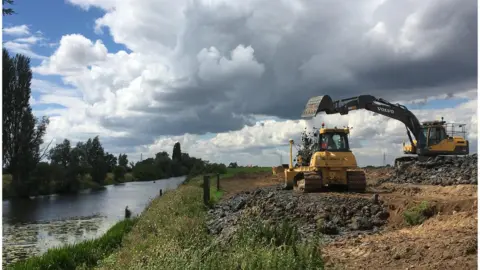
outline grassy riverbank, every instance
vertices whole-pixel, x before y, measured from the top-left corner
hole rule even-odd
[[[239,267],[246,269],[320,269],[324,266],[317,246],[300,244],[295,241],[297,234],[296,230],[286,225],[280,229],[268,226],[259,221],[252,227],[242,227],[235,235],[234,241],[218,244],[213,236],[209,235],[205,228],[206,216],[208,208],[203,205],[202,190],[200,186],[202,177],[195,177],[174,191],[168,192],[162,197],[154,199],[150,206],[141,216],[138,222],[131,232],[125,237],[122,248],[103,260],[98,268],[103,269],[235,269]],[[230,170],[222,178],[245,172],[268,171],[272,168],[240,168]],[[216,200],[222,194],[212,193]]]
[[[24,261],[21,261],[8,266],[6,269],[13,269],[17,270],[24,269],[88,269],[94,267],[98,261],[106,257],[117,249],[122,245],[122,240],[127,233],[130,232],[133,227],[138,220],[137,218],[120,221],[111,228],[101,237],[93,240],[89,240],[76,244],[51,249],[42,255],[30,258]]]

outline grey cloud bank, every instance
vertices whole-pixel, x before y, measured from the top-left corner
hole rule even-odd
[[[128,135],[121,141],[132,139],[128,146],[152,144],[159,136],[190,134],[218,133],[237,130],[253,125],[257,114],[297,120],[305,103],[310,96],[328,94],[338,99],[363,94],[372,94],[392,101],[422,99],[429,96],[456,95],[477,87],[477,6],[474,0],[458,1],[437,0],[415,1],[335,1],[284,1],[272,6],[271,1],[106,1],[68,1],[85,9],[94,6],[105,10],[105,15],[96,21],[97,27],[112,36],[115,42],[122,43],[132,51],[112,53],[99,41],[91,41],[80,35],[64,36],[55,54],[34,70],[40,74],[60,74],[66,82],[82,91],[85,112],[83,121],[95,123],[113,132],[122,132]],[[64,116],[59,122],[64,126],[69,124],[70,118]],[[369,136],[368,128],[357,135]]]

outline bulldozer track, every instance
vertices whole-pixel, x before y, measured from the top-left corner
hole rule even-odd
[[[366,177],[364,172],[362,171],[349,171],[348,173],[347,171],[347,176],[348,190],[352,192],[357,192],[361,193],[365,192],[366,188]]]
[[[310,171],[312,172],[305,172],[303,173],[304,177],[303,179],[297,181],[297,187],[299,191],[301,191],[305,193],[309,192],[320,191],[323,187],[323,185],[322,176],[320,172]]]

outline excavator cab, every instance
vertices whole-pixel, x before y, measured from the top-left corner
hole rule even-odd
[[[427,121],[422,123],[422,131],[426,139],[426,145],[427,149],[425,152],[425,157],[441,155],[465,155],[469,154],[469,148],[468,141],[465,139],[466,135],[465,124],[447,123],[442,118],[442,121]],[[414,146],[413,148],[411,144],[403,146],[403,152],[406,154],[415,154],[416,140],[413,140]]]

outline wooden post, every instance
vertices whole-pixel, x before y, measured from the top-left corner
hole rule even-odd
[[[217,191],[221,190],[220,189],[220,175],[221,174],[217,173]]]
[[[208,175],[205,175],[204,178],[203,189],[204,187],[204,203],[205,205],[209,205],[210,197],[210,180]]]

